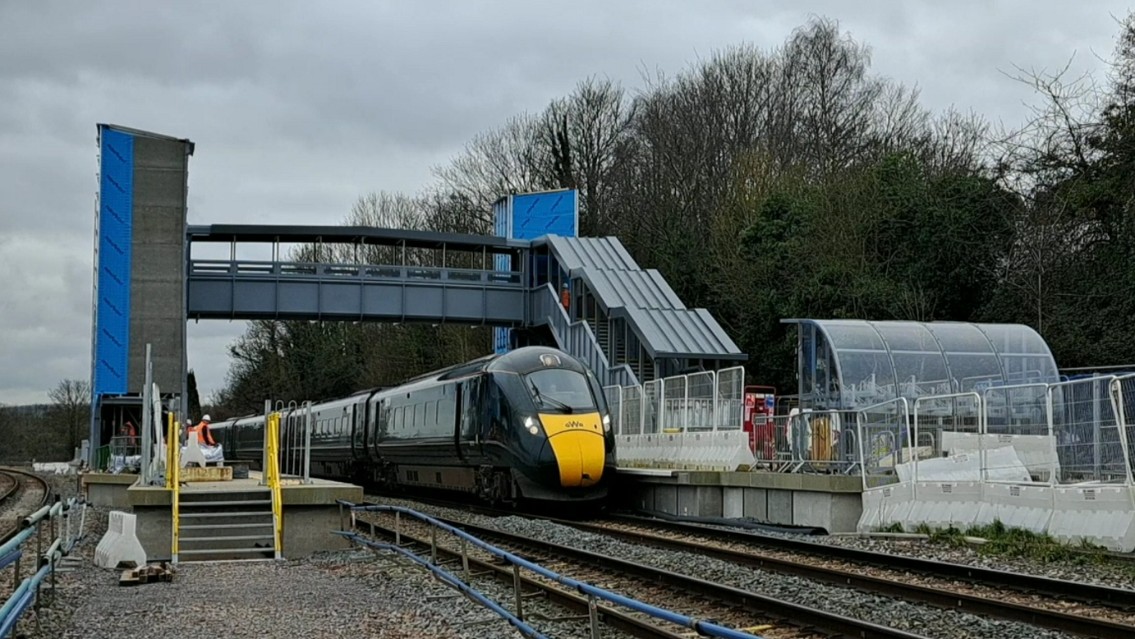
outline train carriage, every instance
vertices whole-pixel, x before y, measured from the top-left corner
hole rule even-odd
[[[494,355],[416,377],[397,387],[368,391],[312,406],[311,469],[313,475],[374,483],[390,487],[411,486],[467,492],[489,502],[542,501],[587,501],[604,499],[614,470],[614,441],[610,418],[600,384],[592,372],[574,358],[549,347],[526,347],[501,355]],[[264,416],[235,419],[217,425],[230,457],[257,463],[262,458]],[[300,468],[306,413],[292,408],[282,415],[281,454],[286,468]]]

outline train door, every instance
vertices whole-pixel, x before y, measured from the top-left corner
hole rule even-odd
[[[363,410],[359,410],[357,405],[352,406],[352,415],[350,431],[351,451],[351,456],[353,460],[361,461],[367,458],[368,443],[367,414],[370,408],[370,401],[362,403]]]
[[[458,410],[460,422],[458,441],[458,449],[463,457],[472,457],[474,461],[483,455],[483,444],[480,433],[481,416],[479,410],[481,403],[480,398],[483,391],[483,377],[478,375],[466,379],[460,385],[458,401]]]

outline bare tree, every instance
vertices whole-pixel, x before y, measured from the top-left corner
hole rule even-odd
[[[49,391],[48,395],[53,404],[53,411],[57,420],[65,429],[66,437],[72,449],[79,446],[90,418],[91,384],[86,380],[64,379],[57,386]]]

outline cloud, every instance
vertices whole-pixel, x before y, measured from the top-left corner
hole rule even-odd
[[[448,3],[370,2],[203,2],[176,5],[130,2],[73,3],[52,1],[0,3],[0,230],[0,275],[5,283],[0,310],[0,403],[39,402],[59,379],[89,375],[92,238],[97,169],[96,122],[109,122],[193,139],[198,148],[190,164],[190,223],[339,223],[358,196],[375,189],[414,192],[432,183],[431,168],[453,156],[472,136],[522,112],[538,111],[591,74],[612,78],[632,90],[641,87],[643,72],[680,72],[716,51],[745,42],[772,49],[813,15],[828,15],[873,51],[874,71],[922,90],[923,103],[936,111],[952,106],[1012,124],[1024,117],[1029,90],[1003,76],[1015,66],[1057,68],[1075,51],[1078,68],[1102,70],[1098,56],[1109,56],[1125,6],[1117,2],[1082,4],[1061,2],[851,3],[831,1],[601,2],[596,0],[563,5],[524,2]],[[206,393],[224,384],[226,345],[241,332],[244,323],[205,322],[189,326],[190,358]]]

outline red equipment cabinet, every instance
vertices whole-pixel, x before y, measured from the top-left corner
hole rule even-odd
[[[743,428],[748,433],[750,448],[758,460],[771,460],[775,458],[776,452],[776,436],[773,418],[775,411],[775,388],[768,386],[745,386],[744,391],[744,410]]]

